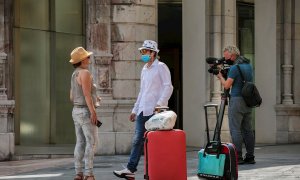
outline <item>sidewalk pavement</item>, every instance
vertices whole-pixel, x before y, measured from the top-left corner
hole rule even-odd
[[[271,180],[282,179],[287,180],[300,179],[300,144],[291,144],[287,145],[258,145],[255,150],[256,160],[257,163],[253,165],[241,165],[238,167],[239,171],[239,179],[244,180],[254,180],[267,179],[265,180],[273,179]],[[28,180],[72,180],[74,176],[73,158],[60,158],[58,159],[50,159],[30,160],[12,161],[0,162],[0,180],[5,179]],[[97,180],[117,180],[118,178],[113,175],[112,171],[122,169],[126,164],[128,159],[128,155],[116,155],[114,156],[96,156],[94,163],[94,172]],[[188,180],[198,180],[197,173],[198,160],[197,156],[198,148],[189,148],[187,150]],[[136,176],[136,180],[142,180],[143,176],[144,160],[142,156]]]

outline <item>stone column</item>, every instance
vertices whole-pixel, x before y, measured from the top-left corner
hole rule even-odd
[[[292,85],[293,89],[293,96],[294,104],[298,104],[300,107],[300,92],[299,94],[300,86],[300,82],[298,77],[300,77],[300,50],[299,52],[300,46],[300,2],[299,0],[295,0],[293,6],[291,7],[294,7],[293,10],[294,11],[293,16],[294,16],[293,19],[294,21],[291,26],[295,28],[292,30],[293,34],[293,46],[292,57],[294,58],[293,63],[294,66],[293,71],[293,81]]]
[[[211,53],[213,57],[219,58],[223,56],[222,51],[222,0],[212,0],[210,4],[210,13],[211,11],[210,19],[212,23],[211,24],[210,38],[211,42]],[[216,76],[213,76],[213,87],[211,101],[216,103],[220,103],[221,99],[221,84],[219,80],[218,80]]]
[[[277,77],[276,78],[277,70],[277,65],[276,61],[278,57],[277,53],[277,41],[276,37],[277,33],[277,29],[276,27],[277,23],[276,19],[277,15],[277,3],[273,0],[255,0],[255,59],[257,60],[255,64],[255,78],[256,76],[255,82],[258,88],[263,99],[263,103],[261,107],[255,109],[255,117],[256,121],[255,126],[255,137],[257,143],[275,143],[276,137],[276,113],[274,109],[274,105],[276,105]],[[268,71],[265,70],[267,66]]]
[[[97,95],[101,97],[101,106],[96,110],[98,117],[103,123],[102,127],[99,130],[98,134],[99,140],[97,145],[96,154],[115,154],[115,146],[113,128],[113,120],[114,110],[117,104],[112,95],[112,65],[111,40],[111,0],[86,0],[87,12],[87,32],[86,30],[87,38],[87,49],[94,53],[92,61],[92,65],[91,70],[93,73],[94,80],[97,86]]]
[[[11,158],[14,153],[14,125],[13,120],[9,114],[11,114],[13,110],[14,105],[14,101],[13,100],[9,100],[7,99],[6,88],[6,70],[8,57],[6,51],[5,53],[6,48],[4,47],[8,46],[5,35],[6,28],[8,24],[5,20],[5,10],[4,5],[5,7],[5,1],[4,0],[0,0],[0,161],[3,160],[8,160]]]
[[[103,122],[103,126],[99,130],[99,144],[97,150],[97,154],[124,154],[130,152],[131,146],[132,136],[134,132],[134,123],[130,123],[128,119],[139,90],[139,81],[141,69],[144,64],[139,60],[137,48],[141,46],[142,42],[146,39],[150,39],[157,40],[157,35],[156,31],[157,25],[157,0],[145,1],[119,0],[88,0],[87,3],[88,12],[87,16],[87,47],[94,52],[94,57],[92,70],[98,87],[98,92],[102,99],[101,107],[97,109],[99,117]]]
[[[98,92],[100,96],[104,99],[111,99],[112,97],[111,69],[111,62],[112,58],[111,47],[111,25],[110,15],[111,17],[110,10],[111,6],[110,4],[110,0],[100,0],[102,1],[94,0],[88,0],[87,3],[87,19],[87,48],[94,52],[93,68],[93,72],[95,79],[95,81],[98,87]]]
[[[208,65],[204,60],[199,59],[199,57],[207,58],[208,36],[208,24],[209,20],[208,13],[208,1],[201,1],[183,0],[182,5],[183,13],[182,17],[183,39],[183,58],[182,62],[183,84],[183,127],[186,133],[187,141],[187,146],[197,146],[199,147],[205,145],[206,139],[204,110],[203,106],[208,100],[206,83],[209,76],[208,72],[204,71]]]
[[[114,111],[112,130],[115,136],[106,144],[113,144],[110,142],[115,142],[115,154],[127,154],[130,152],[132,143],[132,137],[134,133],[134,129],[135,123],[129,122],[129,116],[138,95],[140,87],[140,81],[141,69],[145,64],[140,59],[140,54],[138,49],[146,39],[157,40],[157,0],[111,0],[112,4],[111,7],[112,27],[112,49],[113,57],[112,61],[113,73],[112,79],[113,97],[118,103],[118,104]]]
[[[300,6],[300,2],[296,0],[282,0],[278,2],[278,13],[277,17],[278,23],[278,30],[280,34],[278,41],[278,51],[280,54],[281,65],[282,71],[281,79],[283,82],[278,84],[282,87],[282,93],[278,94],[278,97],[282,97],[282,100],[278,101],[275,107],[276,113],[276,143],[300,143],[300,133],[299,129],[300,121],[300,97],[299,90],[300,84],[298,78],[300,73],[299,72],[300,63],[298,60],[300,56],[300,52],[296,50],[298,50],[300,46],[299,40],[300,30],[297,26],[299,26],[300,20],[300,11],[299,13]]]
[[[209,1],[210,21],[209,20],[210,26],[210,32],[209,30],[210,36],[210,56],[219,58],[223,56],[223,48],[227,45],[232,45],[232,44],[236,45],[236,25],[235,27],[236,21],[236,0],[226,0],[226,2],[222,0],[213,0]],[[213,87],[211,101],[216,103],[220,103],[221,97],[221,84],[219,80],[213,75]]]
[[[7,160],[11,159],[13,154],[14,154],[14,147],[15,143],[14,136],[14,122],[12,116],[9,115],[13,113],[14,104],[14,100],[8,100],[7,98],[5,84],[6,79],[5,78],[5,72],[6,68],[5,67],[7,60],[7,56],[4,52],[0,52],[0,161],[3,160]],[[0,26],[1,30],[4,26]],[[3,47],[0,43],[0,48]],[[1,32],[0,37],[3,35]],[[0,3],[0,7],[1,9],[1,5]],[[0,18],[1,19],[1,13]],[[1,25],[1,20],[0,23]]]
[[[226,0],[226,2],[222,0],[213,0],[209,2],[209,16],[210,20],[208,22],[209,26],[210,42],[209,51],[212,56],[218,58],[223,57],[223,48],[228,45],[236,45],[236,0]],[[212,96],[211,97],[211,102],[219,104],[221,103],[221,95],[223,88],[220,82],[215,75],[212,78],[213,84],[213,88],[211,91]],[[227,109],[226,111],[225,109],[224,118],[221,136],[224,141],[231,141],[228,123]],[[210,115],[208,120],[214,125],[216,121],[216,116]],[[215,114],[213,109],[211,113],[211,114]]]
[[[284,22],[283,23],[283,28],[284,36],[283,34],[284,40],[284,64],[282,65],[283,77],[283,88],[284,86],[283,93],[283,97],[282,104],[293,104],[294,100],[293,101],[292,84],[292,75],[293,71],[292,58],[292,42],[293,44],[292,38],[293,40],[292,34],[293,24],[292,19],[293,17],[292,12],[293,14],[292,0],[285,0],[283,3],[284,8],[283,13]]]

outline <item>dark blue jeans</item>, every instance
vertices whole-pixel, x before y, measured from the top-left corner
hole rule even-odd
[[[141,156],[143,151],[144,143],[144,134],[146,131],[145,126],[145,122],[150,119],[153,115],[147,116],[143,116],[143,112],[138,115],[136,120],[135,122],[136,124],[135,129],[135,133],[132,146],[131,152],[128,164],[127,163],[127,168],[132,172],[133,172],[137,171],[137,167]]]
[[[254,156],[254,147],[255,143],[254,134],[251,122],[252,120],[252,108],[249,108],[245,103],[245,102],[242,97],[231,97],[230,99],[230,103],[228,108],[229,126],[233,144],[237,147],[236,148],[239,158],[242,158],[242,142],[244,141],[247,153],[246,152],[246,156],[250,158]]]

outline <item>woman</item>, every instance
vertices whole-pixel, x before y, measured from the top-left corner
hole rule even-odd
[[[75,175],[74,180],[95,180],[93,172],[93,165],[94,153],[97,137],[97,117],[95,108],[97,103],[96,92],[96,88],[93,83],[93,79],[91,74],[88,69],[90,62],[90,56],[94,53],[86,51],[83,47],[76,47],[71,53],[71,59],[69,62],[73,65],[75,69],[72,75],[71,82],[70,99],[74,106],[73,108],[72,115],[74,122],[75,126],[76,138],[76,144],[74,152],[76,177]],[[85,166],[83,166],[83,157],[85,162]],[[83,167],[85,167],[85,173],[83,173]]]

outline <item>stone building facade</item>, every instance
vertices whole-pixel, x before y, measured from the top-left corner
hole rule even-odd
[[[10,92],[8,92],[11,87],[11,81],[14,79],[10,76],[11,70],[11,63],[9,63],[10,59],[12,55],[11,51],[11,47],[9,45],[10,40],[11,42],[10,24],[11,16],[10,11],[5,11],[4,9],[11,7],[9,2],[0,1],[0,142],[1,146],[0,151],[0,160],[5,160],[9,159],[13,156],[14,152],[15,143],[14,138],[14,122],[13,117],[14,101],[11,96]]]
[[[182,85],[180,90],[182,101],[182,128],[187,133],[187,146],[203,146],[205,142],[205,122],[203,105],[209,102],[219,103],[222,89],[218,80],[207,72],[207,65],[204,60],[207,56],[221,57],[223,47],[229,44],[237,44],[248,50],[243,53],[255,60],[255,81],[263,98],[263,105],[255,110],[255,124],[256,142],[265,144],[294,143],[300,143],[300,97],[298,80],[300,52],[296,50],[300,48],[300,3],[296,0],[185,0],[164,0],[75,0],[84,15],[82,23],[83,31],[78,33],[67,30],[63,35],[72,33],[84,40],[71,44],[56,43],[60,40],[51,41],[62,35],[58,19],[45,28],[48,33],[45,48],[50,49],[50,53],[44,55],[45,60],[50,55],[49,67],[55,70],[50,69],[47,78],[51,81],[68,84],[68,77],[64,82],[60,82],[61,77],[51,76],[61,70],[51,59],[68,62],[69,54],[75,45],[81,45],[94,52],[92,60],[91,70],[95,78],[98,89],[97,93],[102,97],[102,106],[97,110],[99,117],[103,122],[103,126],[99,130],[99,138],[97,154],[124,154],[129,153],[134,129],[134,123],[129,123],[128,118],[139,91],[140,72],[143,64],[139,59],[140,54],[137,50],[145,39],[159,40],[158,33],[160,31],[158,11],[160,4],[175,4],[182,7],[182,55],[180,68]],[[18,75],[24,71],[20,65],[23,51],[18,51],[22,44],[22,32],[36,27],[18,30],[22,28],[22,7],[29,8],[30,0],[0,0],[0,146],[0,160],[6,160],[12,157],[17,146],[57,145],[74,143],[74,139],[69,126],[73,123],[67,115],[61,116],[59,112],[60,107],[70,115],[71,105],[60,106],[69,103],[55,98],[62,92],[55,89],[63,89],[62,97],[67,96],[69,86],[58,87],[60,83],[55,83],[54,89],[50,84],[49,103],[45,107],[55,110],[46,111],[49,116],[41,125],[35,126],[35,121],[27,117],[34,117],[23,112],[20,108],[29,108],[18,101],[23,97],[22,79]],[[249,35],[238,30],[237,25],[240,19],[237,12],[239,2],[254,7],[253,35],[241,44],[241,39]],[[50,9],[49,16],[50,21],[59,17],[59,8],[56,4],[68,1],[43,0],[41,6]],[[230,141],[226,115],[221,136],[224,141]],[[37,139],[34,130],[42,125],[46,133],[44,139]],[[69,63],[62,64],[66,74],[70,75]],[[60,48],[67,52],[53,57],[52,49],[57,49],[53,52],[60,52]],[[74,11],[69,10],[67,16],[74,15]],[[214,116],[211,111],[210,116],[213,125]],[[67,135],[62,134],[64,130],[69,131]],[[72,137],[64,139],[65,135]],[[49,123],[49,127],[43,125]]]

